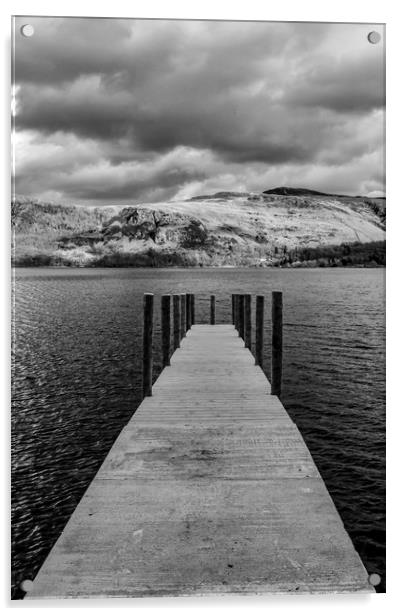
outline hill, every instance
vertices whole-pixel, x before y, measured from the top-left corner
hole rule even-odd
[[[332,194],[304,188],[287,187],[278,187],[264,191],[263,190],[263,194],[291,195],[294,196],[318,196],[337,197],[342,195]]]
[[[187,200],[148,204],[100,207],[68,206],[40,202],[26,198],[18,198],[12,205],[13,246],[13,265],[132,266],[205,266],[334,265],[383,264],[385,232],[385,200],[316,194],[311,191],[307,194],[249,193],[223,192],[191,198]]]

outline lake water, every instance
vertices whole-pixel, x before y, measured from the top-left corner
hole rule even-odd
[[[231,293],[242,292],[266,295],[265,372],[270,375],[270,291],[282,289],[284,304],[284,373],[282,402],[302,433],[350,535],[369,573],[379,573],[383,579],[379,591],[385,590],[385,325],[384,302],[385,270],[381,269],[64,269],[16,269],[13,339],[12,479],[12,573],[15,599],[21,596],[18,586],[23,579],[33,579],[111,446],[141,400],[142,293],[154,292],[157,309],[161,293],[195,292],[196,296],[196,322],[208,322],[210,293],[216,294],[216,323],[231,321]],[[155,377],[160,371],[160,330],[158,309],[155,333]]]

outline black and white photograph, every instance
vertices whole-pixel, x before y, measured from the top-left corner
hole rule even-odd
[[[385,533],[385,291],[386,235],[385,119],[385,24],[362,22],[256,21],[45,16],[14,16],[12,23],[12,160],[11,231],[12,304],[11,407],[11,598],[16,601],[236,596],[382,594],[386,592]]]

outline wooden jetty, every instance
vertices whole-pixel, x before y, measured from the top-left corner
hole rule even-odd
[[[298,429],[285,410],[261,368],[264,298],[256,297],[256,360],[238,332],[251,340],[250,297],[232,296],[232,324],[216,324],[215,296],[211,299],[210,324],[194,324],[194,297],[175,296],[172,316],[168,299],[162,297],[162,349],[165,368],[152,386],[152,324],[153,296],[147,295],[144,302],[144,400],[119,436],[39,572],[26,599],[102,597],[128,597],[229,594],[374,592],[367,574]],[[273,324],[273,353],[272,370],[277,394],[280,390],[282,345],[282,298],[276,295],[272,304]],[[174,353],[169,353],[173,336]]]

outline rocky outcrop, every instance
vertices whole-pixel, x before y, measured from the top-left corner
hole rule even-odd
[[[139,265],[143,266],[204,265],[234,266],[291,264],[300,260],[302,254],[313,256],[309,260],[313,262],[321,253],[319,248],[380,242],[385,240],[385,201],[356,197],[340,197],[317,194],[240,193],[220,192],[215,194],[182,201],[153,204],[140,204],[131,206],[87,207],[45,204],[25,199],[13,204],[14,245],[13,260],[16,265],[44,264],[97,265]],[[338,252],[330,249],[332,263],[337,264]],[[338,258],[344,257],[342,250]]]

